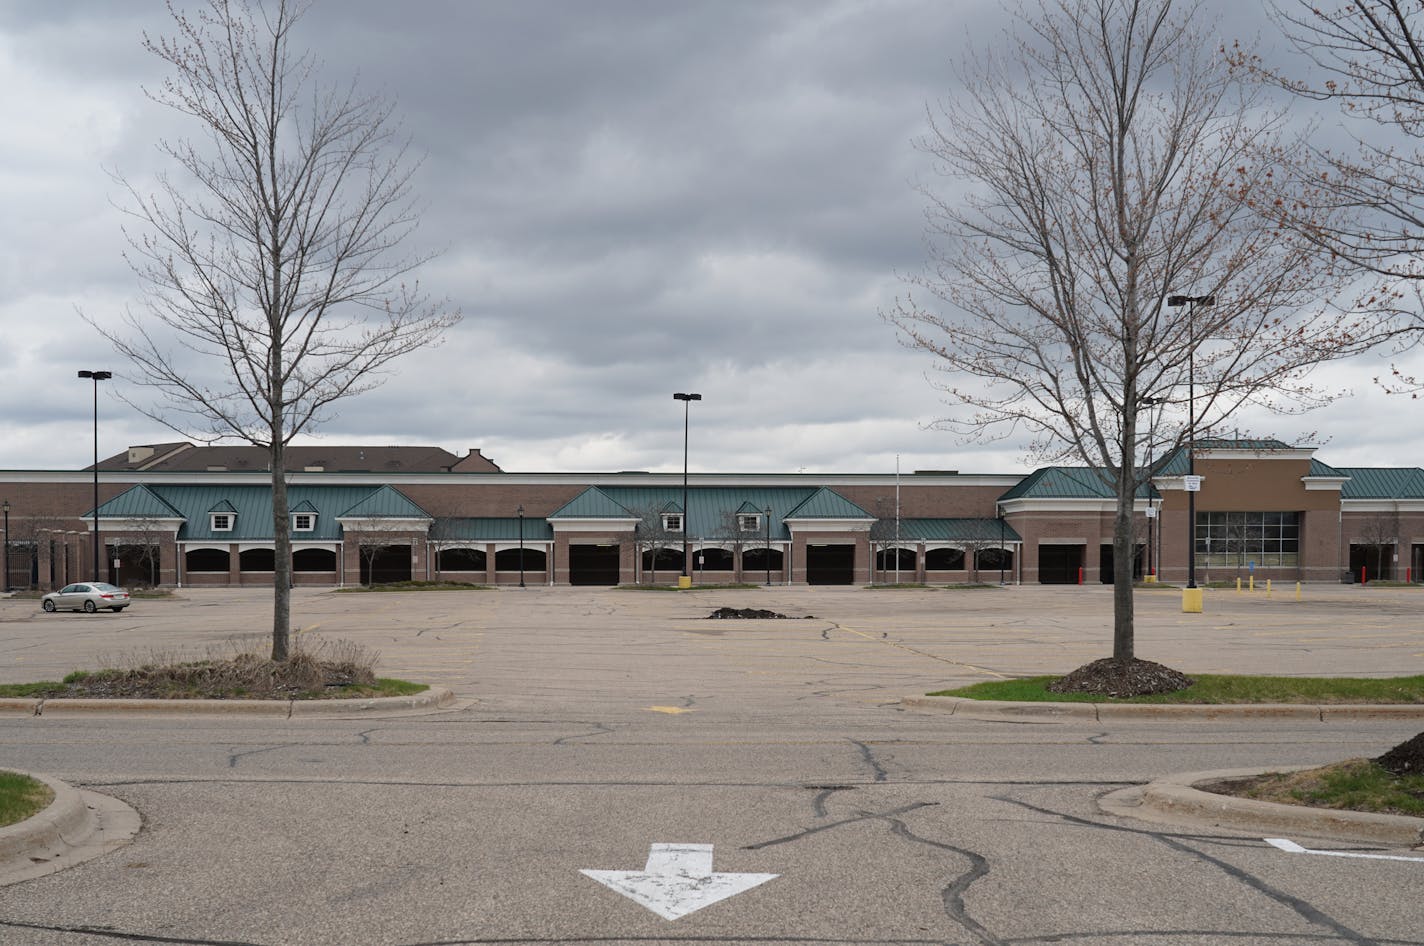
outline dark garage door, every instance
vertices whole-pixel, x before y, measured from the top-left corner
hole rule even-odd
[[[361,548],[360,580],[363,585],[368,585],[408,581],[412,580],[411,560],[412,554],[410,545],[389,545],[376,548]]]
[[[584,545],[569,546],[570,576],[570,585],[599,586],[610,586],[619,584],[619,574],[620,546],[616,544],[606,545]]]
[[[1043,584],[1076,584],[1079,579],[1079,571],[1083,565],[1084,547],[1080,545],[1039,545],[1038,552],[1039,582]]]
[[[807,547],[807,562],[806,571],[808,584],[837,585],[848,585],[854,582],[855,552],[855,545],[813,545]]]

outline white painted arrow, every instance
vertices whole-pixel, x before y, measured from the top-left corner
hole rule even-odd
[[[1288,839],[1274,838],[1264,838],[1265,841],[1280,850],[1290,853],[1299,853],[1361,859],[1371,859],[1412,862],[1424,864],[1424,858],[1352,852],[1316,850],[1306,848]]]
[[[716,873],[712,871],[713,844],[651,844],[645,867],[642,871],[579,870],[586,876],[631,899],[667,920],[674,920],[776,878],[777,874],[753,873]]]

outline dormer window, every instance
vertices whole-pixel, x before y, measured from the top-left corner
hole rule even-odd
[[[296,532],[309,532],[314,531],[316,516],[310,513],[294,513],[293,518],[292,530]]]
[[[662,523],[665,531],[679,533],[683,531],[683,516],[679,513],[662,513]]]
[[[737,519],[739,532],[756,532],[760,531],[761,521],[761,516],[758,514],[738,514]]]
[[[230,513],[211,513],[211,529],[215,532],[223,532],[232,531],[235,517]]]

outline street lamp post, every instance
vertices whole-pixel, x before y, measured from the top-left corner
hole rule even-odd
[[[524,565],[525,567],[524,554],[524,508],[521,503],[517,509],[517,513],[519,521],[519,572],[520,576],[519,587],[525,588]]]
[[[699,393],[674,393],[673,398],[684,403],[685,412],[684,435],[684,469],[682,515],[683,551],[680,587],[690,587],[688,568],[689,545],[688,540],[689,511],[688,504],[688,445],[690,402],[703,400]]]
[[[1153,542],[1154,521],[1156,517],[1155,499],[1151,496],[1153,456],[1155,444],[1155,427],[1157,414],[1154,410],[1150,415],[1148,460],[1149,512],[1147,517],[1148,523],[1147,550],[1147,574],[1155,577],[1158,558]],[[1150,410],[1164,403],[1164,398],[1145,396],[1141,398],[1141,403]]]
[[[7,593],[11,592],[10,573],[9,532],[8,518],[11,506],[8,500],[4,500],[2,507],[3,513],[4,541],[3,545],[4,565],[3,591]]]
[[[1188,358],[1189,374],[1189,413],[1188,436],[1188,477],[1195,477],[1195,455],[1194,370],[1196,337],[1194,314],[1196,306],[1214,306],[1214,295],[1191,296],[1183,295],[1168,296],[1167,305],[1172,308],[1188,305],[1189,333],[1190,338]],[[1195,589],[1195,546],[1196,490],[1188,488],[1188,546],[1188,589]]]
[[[768,506],[766,509],[766,587],[772,587],[772,507]],[[9,531],[6,531],[6,536],[9,536]]]
[[[93,550],[93,581],[100,581],[100,546],[98,473],[97,386],[99,381],[112,379],[112,372],[100,370],[78,370],[77,377],[92,379],[94,392],[93,397],[93,534],[92,538]]]
[[[1001,506],[996,509],[999,522],[1000,540],[999,556],[1000,566],[1000,586],[1006,585],[1005,578],[1005,524],[1004,513]]]

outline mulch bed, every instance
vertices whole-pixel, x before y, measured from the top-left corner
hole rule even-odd
[[[1180,672],[1158,663],[1134,658],[1126,661],[1104,658],[1085,665],[1048,685],[1046,690],[1056,693],[1085,693],[1118,698],[1150,695],[1177,691],[1192,686],[1193,680]]]
[[[377,686],[372,667],[353,662],[320,660],[300,651],[284,662],[277,662],[255,655],[243,655],[227,660],[211,660],[119,670],[106,670],[75,676],[33,695],[45,698],[234,699],[281,700],[350,696],[350,689]]]
[[[1424,733],[1420,733],[1409,740],[1393,748],[1373,761],[1395,776],[1418,775],[1424,772]]]

